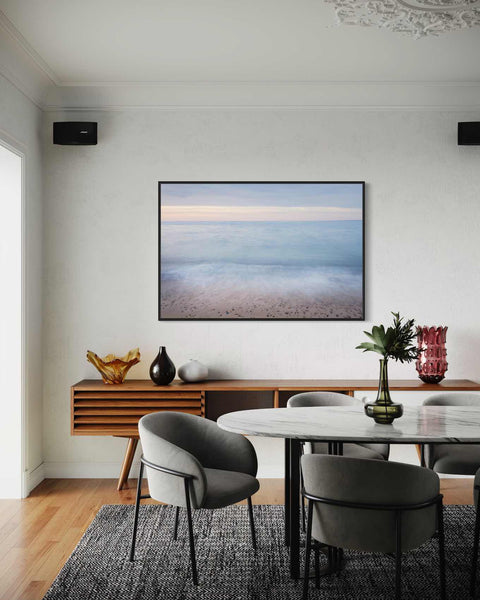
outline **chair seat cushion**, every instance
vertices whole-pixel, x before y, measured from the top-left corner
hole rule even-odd
[[[218,508],[230,505],[245,499],[257,492],[260,486],[258,480],[254,477],[245,473],[215,469],[204,468],[207,484],[206,495],[201,508]]]
[[[475,445],[451,444],[440,444],[435,446],[434,451],[434,455],[433,471],[448,474],[474,475],[480,466],[480,446],[476,444]]]
[[[380,460],[385,460],[385,457],[381,454],[369,448],[356,444],[343,444],[343,456],[351,458],[356,458]],[[328,454],[328,444],[323,442],[312,442],[312,454]]]

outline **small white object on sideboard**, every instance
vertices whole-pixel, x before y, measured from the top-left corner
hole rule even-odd
[[[197,360],[191,359],[187,362],[178,369],[178,376],[185,382],[194,382],[203,381],[207,379],[208,375],[208,368]]]

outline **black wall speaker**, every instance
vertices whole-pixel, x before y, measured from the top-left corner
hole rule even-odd
[[[97,145],[97,122],[53,122],[53,144],[70,145]]]
[[[458,122],[458,145],[480,145],[480,122]]]

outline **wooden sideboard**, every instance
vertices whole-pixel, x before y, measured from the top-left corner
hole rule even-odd
[[[211,380],[195,383],[172,382],[169,386],[156,386],[151,380],[127,380],[123,384],[107,385],[101,380],[83,380],[71,387],[71,435],[90,435],[115,436],[128,438],[127,448],[118,483],[117,489],[121,489],[127,480],[138,442],[138,420],[145,414],[165,410],[185,412],[215,420],[222,414],[242,409],[284,407],[292,394],[307,391],[335,391],[353,396],[355,391],[375,391],[379,383],[375,380]],[[390,381],[390,390],[395,391],[439,392],[444,391],[480,391],[480,385],[470,380],[445,380],[438,384],[426,384],[417,379]]]

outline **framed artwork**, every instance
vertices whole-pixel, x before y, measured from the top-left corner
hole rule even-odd
[[[365,182],[159,182],[159,320],[364,320],[364,216]]]

